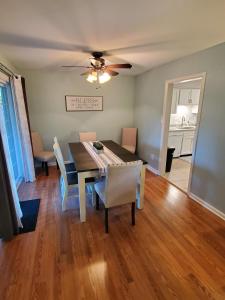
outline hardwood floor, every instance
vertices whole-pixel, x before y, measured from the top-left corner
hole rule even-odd
[[[225,299],[225,222],[220,219],[190,199],[163,178],[158,177],[147,171],[145,193],[145,209],[136,213],[136,225],[131,227],[130,205],[114,209],[109,212],[110,235],[104,234],[104,213],[102,206],[98,212],[88,202],[87,223],[79,223],[78,198],[72,209],[62,213],[60,204],[57,172],[55,168],[50,168],[50,177],[40,176],[35,184],[27,184],[20,189],[20,195],[23,200],[41,197],[41,201],[37,227],[35,232],[20,235],[11,241],[6,243],[0,242],[0,299],[32,300],[65,299],[185,299]]]

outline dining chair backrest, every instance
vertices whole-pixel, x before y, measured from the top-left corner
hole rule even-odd
[[[97,139],[96,132],[79,132],[79,136],[80,142],[96,141]]]
[[[65,166],[61,151],[58,143],[54,143],[53,148],[56,159],[60,169],[61,174],[64,180],[65,185],[69,186],[68,185],[68,184],[66,172]]]
[[[37,132],[31,132],[32,141],[33,149],[34,156],[38,154],[43,151],[43,144],[42,139],[39,133]]]
[[[61,148],[58,142],[58,140],[56,136],[54,138],[54,143],[57,144],[58,148],[59,154],[63,162],[64,162],[64,158],[63,157]]]
[[[127,145],[125,146],[130,146],[134,147],[135,150],[136,148],[137,132],[137,128],[123,128],[122,131],[122,146]]]
[[[111,207],[120,205],[128,203],[135,202],[136,200],[136,189],[138,184],[138,180],[140,176],[142,164],[142,161],[137,161],[119,165],[109,165],[107,169],[106,175],[105,196],[105,207]]]

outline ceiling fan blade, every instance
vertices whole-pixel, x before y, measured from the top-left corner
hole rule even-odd
[[[158,41],[154,41],[144,44],[138,44],[124,47],[111,49],[104,51],[104,56],[114,56],[123,54],[136,53],[140,53],[149,52],[152,50],[159,49],[163,47],[163,46],[167,46],[169,44],[176,41],[170,40],[160,40]]]
[[[46,39],[36,38],[18,34],[13,34],[1,31],[0,38],[0,43],[5,45],[9,45],[26,48],[37,49],[43,49],[52,50],[65,51],[76,52],[87,53],[91,53],[92,49],[86,46],[77,44],[70,44],[57,41],[45,40]]]
[[[88,69],[92,67],[87,66],[83,66],[73,65],[64,65],[60,67],[65,68],[88,68]]]
[[[110,75],[113,76],[117,76],[119,73],[115,71],[111,70],[107,70],[106,72]]]
[[[90,71],[87,71],[81,74],[79,75],[83,76],[91,74],[90,73]]]
[[[115,64],[107,65],[107,68],[111,68],[109,69],[116,68],[114,69],[121,68],[125,68],[129,69],[132,68],[132,65],[128,63],[124,63],[126,64]]]

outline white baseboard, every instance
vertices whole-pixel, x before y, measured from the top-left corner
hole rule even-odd
[[[209,210],[216,215],[222,219],[225,220],[225,213],[222,212],[206,202],[197,196],[192,193],[190,193],[189,196],[190,198],[198,203],[204,207]]]
[[[157,170],[152,167],[148,164],[147,164],[146,168],[153,173],[157,175],[159,175],[159,170]]]
[[[53,162],[48,162],[48,166],[56,166],[56,161],[51,161]]]

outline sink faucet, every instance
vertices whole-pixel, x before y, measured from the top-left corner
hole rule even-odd
[[[181,126],[183,127],[186,120],[184,115],[183,117],[182,115],[182,119]]]

